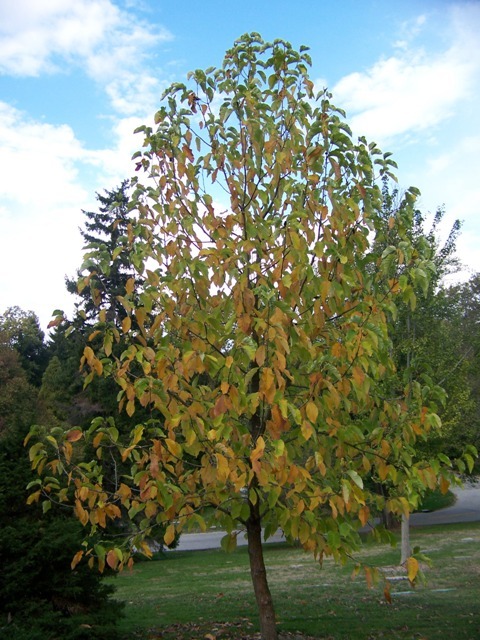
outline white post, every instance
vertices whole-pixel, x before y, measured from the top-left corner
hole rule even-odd
[[[401,526],[401,565],[403,565],[411,554],[410,539],[409,520],[409,516],[402,513]]]

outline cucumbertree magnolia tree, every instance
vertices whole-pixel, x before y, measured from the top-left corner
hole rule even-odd
[[[393,367],[387,326],[398,299],[414,301],[415,280],[427,278],[430,260],[409,243],[416,190],[406,191],[403,204],[384,226],[381,190],[377,180],[391,171],[393,160],[362,138],[355,142],[342,114],[324,90],[317,95],[308,74],[309,57],[304,47],[297,53],[287,42],[264,43],[258,34],[245,35],[227,52],[222,68],[191,72],[188,85],[175,84],[167,90],[155,118],[156,128],[142,127],[143,149],[138,152],[128,234],[134,271],[119,299],[127,314],[119,330],[101,313],[91,344],[104,335],[103,348],[85,347],[82,363],[93,375],[110,376],[118,383],[120,406],[133,417],[138,407],[148,408],[150,418],[137,425],[125,441],[111,419],[97,418],[89,430],[53,431],[30,447],[31,462],[41,472],[33,496],[67,500],[72,493],[78,518],[98,534],[111,519],[129,518],[123,545],[111,538],[93,547],[87,539],[73,564],[86,557],[91,565],[122,567],[131,562],[132,548],[149,550],[145,540],[166,524],[165,544],[190,523],[205,527],[208,516],[225,528],[224,548],[232,549],[240,532],[246,532],[252,578],[264,639],[277,638],[274,610],[266,576],[261,540],[281,528],[289,540],[295,540],[321,560],[326,555],[342,561],[358,546],[358,530],[382,504],[382,498],[367,487],[386,480],[395,490],[388,509],[398,513],[410,511],[414,487],[448,485],[446,471],[425,461],[415,464],[415,443],[439,423],[420,384],[412,380],[401,392],[389,390],[388,379]],[[118,474],[114,492],[103,487],[101,457],[114,456],[129,473]],[[394,228],[397,245],[378,250],[383,235]],[[112,341],[125,341],[124,353],[115,357]],[[414,579],[418,568],[414,558],[408,559],[409,578]],[[90,460],[81,457],[85,450],[94,451]]]

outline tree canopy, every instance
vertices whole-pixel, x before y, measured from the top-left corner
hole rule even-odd
[[[130,562],[133,548],[150,552],[145,540],[162,526],[167,544],[191,522],[204,528],[209,517],[227,530],[222,546],[233,549],[238,535],[245,530],[263,638],[276,639],[275,618],[262,555],[262,541],[279,528],[320,559],[327,555],[344,561],[359,543],[358,531],[385,502],[371,486],[376,482],[387,482],[396,489],[388,504],[390,511],[409,513],[423,487],[448,486],[448,473],[435,461],[415,460],[416,443],[438,427],[439,418],[429,405],[430,388],[411,378],[401,389],[390,383],[395,373],[389,329],[399,301],[414,306],[418,286],[427,284],[432,268],[430,248],[412,242],[411,234],[417,190],[410,188],[385,223],[381,177],[390,175],[396,163],[363,137],[355,141],[340,109],[336,108],[328,91],[317,92],[307,72],[311,62],[305,47],[298,52],[281,39],[267,44],[256,34],[242,36],[226,54],[222,68],[192,71],[188,84],[174,84],[166,91],[153,128],[140,126],[144,147],[134,156],[138,175],[133,182],[126,242],[115,248],[134,269],[117,298],[125,313],[120,327],[102,309],[81,359],[89,380],[98,375],[116,380],[120,407],[133,419],[141,407],[143,419],[123,438],[112,418],[97,417],[89,430],[52,431],[29,449],[33,465],[45,475],[35,488],[35,500],[53,495],[67,500],[66,477],[73,487],[76,516],[96,533],[111,519],[130,519],[125,545],[110,539],[77,552],[75,563],[85,556],[91,565],[118,567]],[[118,459],[119,469],[114,488],[103,485],[102,456]],[[94,256],[102,271],[112,258],[98,249]],[[408,576],[413,580],[419,567],[411,557]],[[94,451],[88,461],[80,457],[87,444]]]

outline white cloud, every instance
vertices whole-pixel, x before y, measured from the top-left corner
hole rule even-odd
[[[480,230],[478,222],[480,218],[480,192],[478,150],[480,146],[480,133],[459,139],[452,147],[429,159],[422,189],[422,200],[432,202],[437,197],[437,204],[446,203],[445,229],[448,230],[455,219],[460,219],[463,223],[463,228],[457,243],[459,257],[466,266],[478,271],[480,270],[479,256]],[[439,192],[438,185],[442,185],[441,190],[441,199],[438,203]]]
[[[435,126],[449,118],[459,102],[470,97],[480,70],[480,42],[477,36],[480,25],[480,5],[468,5],[461,11],[455,8],[450,16],[451,38],[450,46],[444,52],[429,55],[406,41],[402,41],[403,49],[395,55],[377,62],[369,70],[350,74],[341,79],[333,89],[334,99],[347,110],[353,129],[382,143],[396,136],[408,136]],[[417,28],[424,27],[426,22],[423,16],[417,22]]]
[[[37,76],[43,73],[66,72],[66,63],[83,68],[89,77],[103,86],[112,101],[112,106],[120,112],[128,115],[138,111],[139,106],[151,101],[153,96],[158,97],[160,84],[157,78],[147,71],[145,62],[151,49],[159,43],[171,39],[171,35],[166,29],[143,22],[131,12],[122,10],[110,0],[17,0],[13,3],[0,3],[0,75]]]
[[[412,41],[422,30],[423,25],[426,23],[427,19],[426,15],[422,14],[404,22],[400,26],[399,31],[400,39],[394,43],[394,47],[400,49],[406,49]]]
[[[88,208],[92,197],[80,182],[79,173],[83,164],[88,164],[93,159],[75,137],[71,128],[65,125],[56,126],[28,119],[24,114],[4,103],[0,103],[0,196],[2,203],[0,214],[2,229],[0,244],[0,276],[1,304],[5,306],[16,304],[25,309],[32,309],[41,317],[43,328],[47,324],[52,311],[65,299],[64,274],[73,274],[80,261],[81,240],[78,230],[81,220],[81,207]]]
[[[0,102],[0,174],[3,178],[0,182],[0,197],[29,207],[49,206],[53,203],[62,203],[74,201],[85,197],[85,191],[78,185],[76,161],[88,161],[88,155],[82,147],[69,126],[65,125],[57,126],[29,120],[19,111],[5,103]]]
[[[353,73],[341,79],[333,89],[334,102],[345,108],[355,134],[361,134],[394,152],[394,158],[399,162],[398,177],[402,186],[413,184],[420,188],[422,194],[417,206],[424,212],[434,212],[438,206],[444,204],[446,213],[442,229],[447,233],[456,218],[465,222],[457,244],[458,254],[468,269],[480,270],[478,247],[480,243],[480,194],[478,149],[480,144],[480,113],[477,107],[480,97],[480,2],[458,2],[446,5],[440,26],[439,15],[427,14],[402,25],[394,55],[381,59],[364,71]]]
[[[134,117],[120,119],[112,129],[111,149],[86,149],[67,125],[56,126],[34,120],[7,104],[0,102],[0,222],[2,230],[0,237],[0,313],[8,306],[16,304],[25,309],[33,309],[39,316],[44,329],[56,307],[72,310],[73,298],[65,290],[64,275],[74,275],[82,260],[82,239],[78,229],[85,224],[80,210],[96,210],[95,192],[118,186],[123,179],[133,174],[132,152],[142,145],[141,137],[133,135],[133,130],[141,121]]]

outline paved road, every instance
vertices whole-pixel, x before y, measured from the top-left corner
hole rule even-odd
[[[455,487],[451,490],[456,496],[455,504],[447,508],[433,512],[412,514],[410,520],[411,526],[422,526],[436,524],[443,524],[480,521],[480,480],[475,483],[468,483],[462,488]],[[192,550],[201,550],[219,548],[221,539],[225,535],[223,531],[211,531],[204,533],[182,534],[177,549],[181,551]],[[282,532],[279,531],[267,541],[270,542],[278,542],[284,540]],[[237,545],[246,545],[246,538],[242,532],[237,539]]]
[[[429,513],[420,513],[412,514],[410,521],[412,526],[420,526],[425,525],[470,522],[480,521],[480,480],[475,482],[467,482],[462,488],[456,487],[451,489],[457,498],[455,504],[450,507]]]

